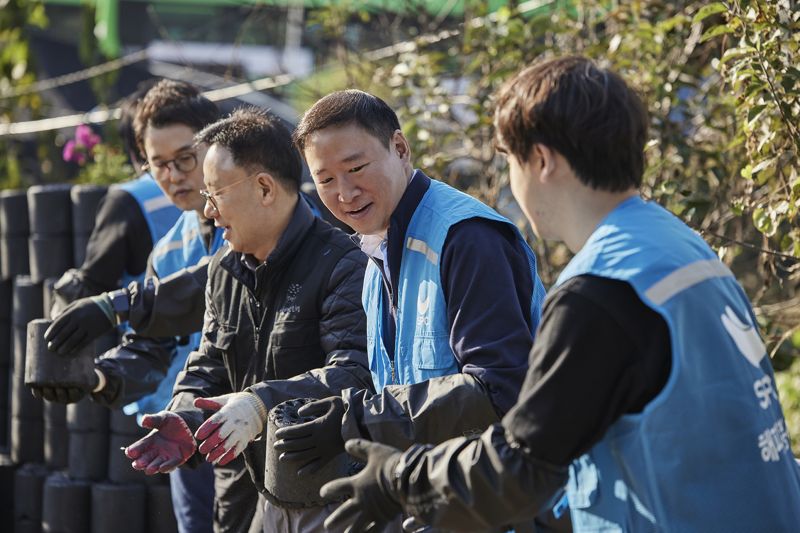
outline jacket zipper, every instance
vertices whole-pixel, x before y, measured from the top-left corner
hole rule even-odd
[[[397,331],[397,322],[396,324],[397,309],[394,303],[392,291],[388,281],[386,278],[384,270],[378,261],[373,256],[368,256],[371,261],[375,264],[380,274],[383,286],[386,291],[392,312],[391,317],[395,322],[395,331]],[[395,347],[393,357],[389,358],[389,362],[391,378],[391,385],[396,383],[395,367],[396,347]],[[395,337],[398,335],[395,332]]]
[[[261,322],[263,318],[262,315],[261,302],[254,295],[253,300],[255,307],[255,309],[254,332],[255,353],[258,353],[258,349],[259,347]]]
[[[263,322],[267,314],[261,299],[253,292],[248,290],[252,298],[253,305],[255,309],[254,317],[254,353],[257,354],[261,353],[260,334],[264,327]],[[272,279],[267,284],[267,291],[262,301],[269,303],[273,303],[274,296],[276,291],[275,287],[283,281],[283,277],[279,276]],[[252,370],[258,374],[258,368]]]

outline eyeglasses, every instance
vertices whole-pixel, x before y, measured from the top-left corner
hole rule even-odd
[[[222,187],[218,189],[213,193],[206,189],[199,191],[200,195],[210,204],[215,212],[219,213],[219,210],[216,198],[215,197],[220,194],[223,190],[229,189],[247,180],[257,176],[264,171],[259,171],[255,173],[238,180],[232,183]]]
[[[151,171],[156,179],[161,180],[165,179],[171,163],[174,170],[185,174],[195,170],[198,164],[197,154],[193,151],[190,152],[186,152],[173,159],[162,161],[155,163],[146,162],[143,166],[143,170],[147,171]]]

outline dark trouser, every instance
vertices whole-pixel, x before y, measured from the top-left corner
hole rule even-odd
[[[214,490],[214,476],[212,464],[204,462],[196,468],[179,468],[169,474],[173,507],[179,533],[212,533]]]
[[[326,531],[323,524],[325,519],[336,509],[337,503],[322,507],[302,508],[286,508],[265,501],[263,533],[321,533]],[[332,530],[330,533],[339,533]]]
[[[214,502],[214,533],[258,533],[262,532],[263,514],[263,498],[256,489],[254,484],[245,466],[241,455],[227,465],[214,467],[214,483],[216,495]]]
[[[288,508],[265,502],[264,509],[264,516],[263,533],[343,533],[343,529],[331,530],[324,528],[324,521],[341,503],[334,503],[321,507],[301,508]],[[400,517],[383,529],[381,533],[401,533]],[[346,523],[345,527],[351,525]]]

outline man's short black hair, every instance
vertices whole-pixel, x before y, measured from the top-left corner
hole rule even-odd
[[[220,113],[216,105],[200,94],[197,88],[185,82],[164,79],[160,81],[147,91],[137,109],[134,124],[137,144],[142,154],[146,156],[143,139],[145,131],[148,126],[159,128],[176,124],[183,124],[196,132],[219,119]]]
[[[134,126],[134,122],[138,107],[146,93],[156,84],[158,80],[154,78],[140,82],[135,91],[123,99],[120,104],[121,115],[118,124],[117,130],[123,145],[126,154],[128,154],[132,163],[142,165],[146,159],[140,150],[136,140],[136,136]]]
[[[644,168],[644,147],[647,139],[648,121],[647,110],[637,93],[616,73],[598,66],[585,57],[569,56],[539,62],[522,70],[503,85],[495,95],[495,141],[499,150],[507,152],[520,160],[527,160],[534,144],[540,143],[558,152],[565,158],[580,181],[584,184],[598,190],[617,192],[640,187]]]
[[[308,136],[317,131],[332,126],[342,126],[353,123],[364,129],[388,148],[389,142],[396,131],[401,129],[396,113],[381,98],[362,91],[351,89],[332,93],[319,100],[305,113],[295,131],[293,137],[298,150],[303,153]]]
[[[256,107],[245,107],[236,110],[229,116],[206,127],[195,136],[195,142],[224,147],[230,152],[236,165],[254,172],[262,169],[270,173],[291,191],[299,191],[302,171],[302,163],[300,155],[292,142],[291,133],[279,118],[264,110]]]

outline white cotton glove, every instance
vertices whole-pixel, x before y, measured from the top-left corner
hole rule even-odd
[[[208,462],[219,465],[225,465],[238,456],[261,432],[267,417],[267,410],[260,398],[251,392],[239,392],[221,396],[195,399],[194,405],[200,409],[217,411],[202,424],[195,433],[195,437],[199,443],[198,451],[204,454]]]

